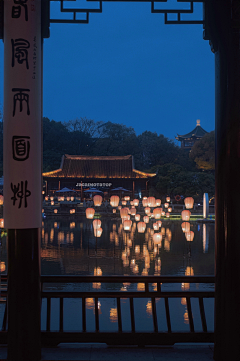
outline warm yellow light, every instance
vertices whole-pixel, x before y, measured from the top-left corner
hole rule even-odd
[[[193,241],[194,237],[194,232],[192,231],[188,231],[190,232],[185,232],[185,236],[187,241],[189,242]]]
[[[139,204],[139,200],[138,199],[134,199],[132,202],[132,203],[136,208]]]
[[[184,210],[181,212],[182,220],[187,221],[189,221],[191,213],[189,210]]]
[[[168,202],[170,202],[170,197],[168,195],[166,198],[166,202],[170,203]]]
[[[136,214],[135,217],[135,219],[137,222],[140,221],[140,214]]]
[[[161,246],[162,238],[162,234],[160,233],[155,233],[153,236],[154,245],[155,244],[157,244]]]
[[[132,225],[132,221],[130,220],[124,220],[123,225],[125,231],[129,231],[130,230]]]
[[[138,232],[140,233],[144,233],[146,228],[146,226],[145,222],[139,222],[137,225]]]
[[[95,229],[99,229],[101,226],[101,220],[99,219],[95,219],[93,222],[93,228]]]
[[[113,207],[117,207],[119,203],[119,196],[115,195],[112,195],[110,198],[110,205]]]
[[[156,219],[160,219],[162,214],[162,208],[155,208],[153,211],[154,218]]]
[[[155,197],[148,197],[147,200],[148,207],[155,207]]]
[[[86,218],[89,219],[93,219],[95,211],[93,208],[87,208],[86,211]]]
[[[97,229],[94,229],[94,236],[97,237],[101,237],[102,233],[102,228],[101,227]]]
[[[145,223],[149,223],[149,217],[148,216],[144,216],[143,219],[143,220]]]
[[[54,213],[57,214],[58,213],[58,209],[54,209]]]
[[[193,208],[194,203],[194,199],[192,197],[188,197],[184,199],[184,201],[186,209],[190,209]]]

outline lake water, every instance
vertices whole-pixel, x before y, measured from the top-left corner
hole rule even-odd
[[[153,221],[148,222],[145,234],[138,233],[137,226],[134,221],[131,231],[124,231],[121,220],[117,219],[101,218],[102,235],[98,238],[94,236],[93,221],[84,217],[71,220],[48,218],[43,219],[41,253],[41,274],[46,275],[180,275],[214,275],[214,223],[190,222],[190,229],[193,233],[194,237],[192,241],[188,241],[182,229],[182,221],[163,220],[162,225],[157,232],[161,233],[162,241],[156,245],[153,240]],[[116,299],[100,299],[99,304],[99,314],[100,330],[117,330]],[[185,331],[189,329],[186,299],[170,300],[170,309],[172,321],[172,329]],[[67,310],[64,316],[64,330],[81,330],[81,299],[66,299],[64,304]],[[153,327],[150,299],[135,299],[135,313],[142,316],[136,318],[136,331],[140,330],[151,331]],[[164,305],[164,299],[156,299],[156,306],[159,322],[159,331],[167,331],[166,319],[163,313]],[[94,330],[94,299],[89,298],[86,303],[87,315],[87,331]],[[59,299],[53,299],[52,304],[52,313],[51,330],[57,330],[59,326]],[[122,298],[121,303],[124,330],[130,330],[129,306],[129,300]],[[213,315],[214,305],[212,299],[205,299],[205,306],[206,316],[209,330],[213,330]],[[195,330],[201,330],[201,323],[197,299],[192,299],[192,306]],[[4,268],[7,262],[6,245],[6,240],[3,236],[1,250],[1,267],[2,273],[7,272]],[[42,330],[46,329],[46,298],[42,304]],[[139,284],[128,286],[123,285],[115,285],[116,289],[126,291],[129,286],[141,290]],[[200,288],[198,285],[184,284],[192,289]],[[213,285],[202,286],[208,289],[213,289]],[[94,284],[83,286],[93,288]],[[105,284],[99,285],[103,291]],[[182,288],[181,284],[174,286]],[[173,285],[167,285],[164,287],[173,287]]]

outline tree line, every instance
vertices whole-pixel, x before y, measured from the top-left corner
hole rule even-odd
[[[174,141],[161,134],[154,132],[146,131],[137,136],[134,129],[125,125],[110,122],[96,122],[93,120],[85,118],[70,120],[64,123],[54,121],[44,117],[43,122],[43,172],[54,170],[59,168],[61,160],[63,154],[77,155],[102,156],[117,155],[115,156],[134,155],[135,169],[147,172],[155,173],[158,175],[150,182],[150,193],[160,197],[168,194],[173,197],[176,195],[193,196],[196,200],[201,199],[204,192],[209,193],[210,197],[214,196],[214,131],[206,134],[202,139],[195,143],[190,153],[176,145]],[[3,138],[3,122],[0,120],[0,144],[2,144]],[[0,154],[0,177],[2,174],[2,166],[3,154],[1,145]]]

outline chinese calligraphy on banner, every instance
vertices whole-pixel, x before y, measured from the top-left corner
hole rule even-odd
[[[42,99],[41,48],[42,44],[41,37],[41,0],[10,0],[5,2],[4,7],[4,119],[4,195],[5,199],[4,208],[4,219],[6,228],[11,229],[41,228],[41,184],[41,133]]]

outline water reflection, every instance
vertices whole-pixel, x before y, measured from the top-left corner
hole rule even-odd
[[[44,220],[42,232],[42,274],[94,274],[98,271],[103,275],[183,275],[199,275],[214,274],[214,223],[181,222],[166,220],[158,223],[158,230],[154,222],[145,223],[146,228],[144,233],[139,233],[136,222],[132,222],[131,230],[125,231],[122,221],[101,218],[101,224],[102,232],[100,236],[94,233],[93,220],[83,218],[75,222],[64,220],[55,221],[50,219]],[[184,284],[185,289],[189,286]]]

